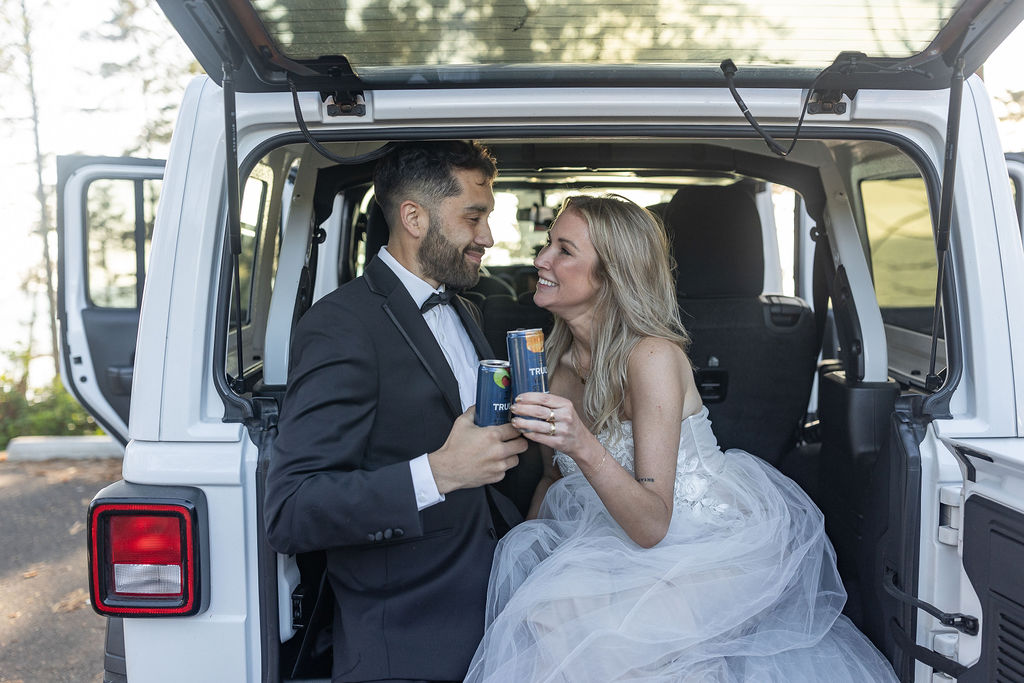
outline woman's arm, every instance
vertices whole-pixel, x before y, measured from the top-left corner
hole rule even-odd
[[[526,519],[536,519],[538,515],[541,504],[550,486],[562,476],[561,473],[554,464],[553,459],[554,452],[549,448],[545,446],[539,447],[541,457],[544,467],[542,476],[534,492]]]
[[[557,426],[555,435],[548,434],[549,424],[517,418],[512,422],[527,438],[572,456],[591,483],[611,514],[633,540],[641,546],[652,547],[664,538],[671,520],[676,463],[685,395],[684,372],[691,372],[685,354],[675,345],[665,340],[645,339],[640,342],[631,354],[628,366],[627,404],[633,424],[636,478],[618,464],[584,425],[569,400],[550,394],[522,394],[512,409],[516,415],[546,418],[554,411]]]

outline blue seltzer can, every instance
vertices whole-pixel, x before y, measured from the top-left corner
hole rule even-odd
[[[478,374],[476,394],[475,424],[479,426],[490,426],[503,424],[509,422],[509,413],[511,386],[511,379],[509,371],[509,362],[501,360],[480,360],[478,368]]]
[[[548,392],[546,358],[544,350],[544,333],[540,328],[534,329],[518,329],[507,332],[507,344],[512,382],[512,402],[520,393],[533,392]]]

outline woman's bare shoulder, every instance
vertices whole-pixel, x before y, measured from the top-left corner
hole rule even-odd
[[[663,374],[671,370],[690,370],[690,363],[683,349],[673,341],[659,337],[644,337],[637,342],[629,356],[629,369],[631,373],[636,372],[644,374],[651,372]]]
[[[650,401],[659,402],[674,396],[680,401],[683,418],[698,412],[702,403],[694,381],[692,366],[686,354],[678,344],[663,338],[648,337],[639,341],[631,353],[629,361],[629,389],[627,393],[627,411],[631,414],[636,407]]]

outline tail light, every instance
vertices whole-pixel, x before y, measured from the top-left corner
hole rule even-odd
[[[200,610],[202,585],[200,567],[199,523],[196,506],[188,501],[120,501],[97,499],[91,504],[89,515],[89,546],[91,598],[94,609],[102,615],[127,617],[184,616],[195,614]]]

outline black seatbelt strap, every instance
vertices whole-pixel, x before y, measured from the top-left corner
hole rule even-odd
[[[326,240],[326,231],[321,227],[316,227],[313,232],[307,256],[307,262],[301,271],[294,318],[293,327],[309,309],[313,302],[318,265],[319,245]]]
[[[815,242],[813,261],[813,271],[812,288],[815,323],[817,350],[821,352],[828,308],[835,268],[827,235],[816,224],[810,231],[811,240]]]

